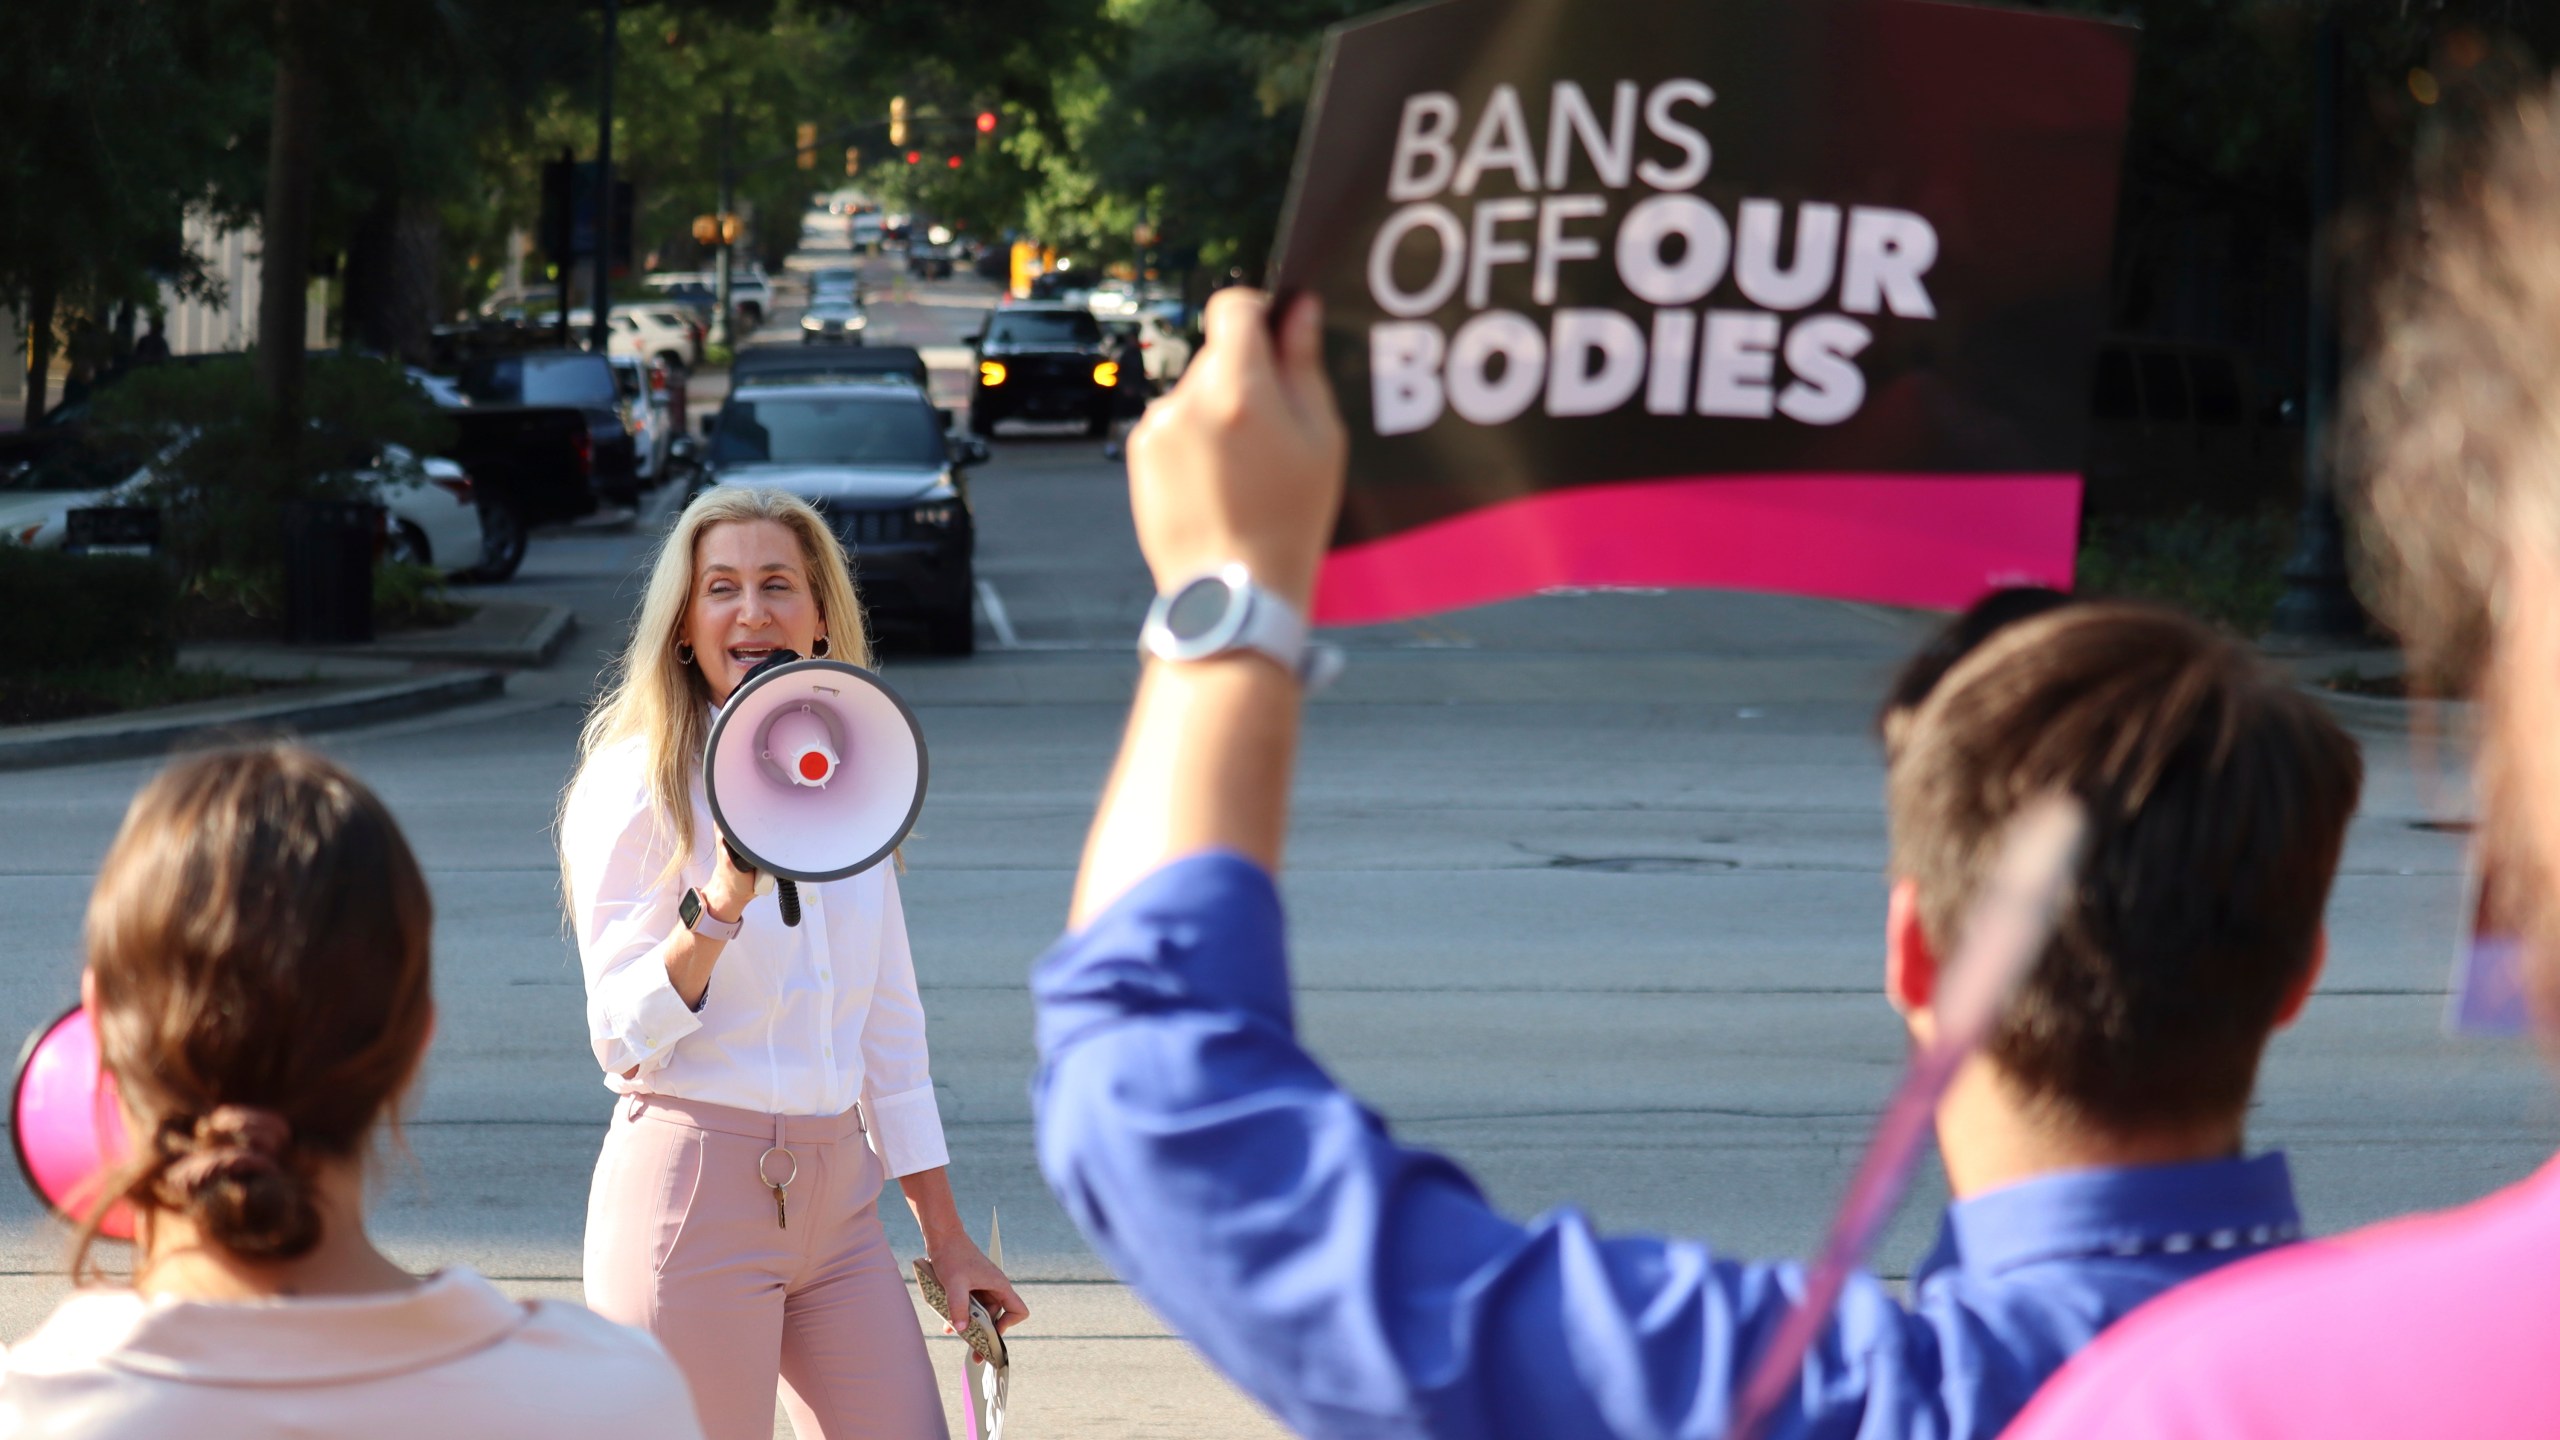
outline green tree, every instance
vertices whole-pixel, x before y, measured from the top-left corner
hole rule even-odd
[[[0,87],[0,302],[17,311],[29,334],[26,411],[29,422],[41,417],[60,324],[74,317],[94,328],[113,307],[155,302],[163,282],[197,294],[207,290],[201,265],[182,240],[182,215],[233,162],[231,148],[255,106],[262,55],[196,7],[137,0],[59,0],[14,11],[9,22],[10,80]]]

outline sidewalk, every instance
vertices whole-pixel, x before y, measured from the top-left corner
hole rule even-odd
[[[1055,1440],[1277,1440],[1288,1432],[1210,1369],[1120,1285],[1108,1283],[1022,1284],[1034,1318],[1009,1341],[1008,1433]],[[33,1331],[71,1289],[63,1273],[0,1276],[0,1333],[21,1337]],[[961,1347],[918,1300],[916,1313],[941,1382],[951,1434],[964,1440],[971,1432],[958,1404]],[[516,1298],[580,1302],[580,1285],[565,1279],[520,1280],[497,1277],[500,1288]],[[792,1430],[776,1406],[775,1440],[792,1440]]]
[[[576,624],[567,606],[486,600],[466,622],[447,629],[394,632],[363,646],[289,646],[269,640],[182,645],[177,662],[183,668],[240,675],[279,684],[250,695],[45,724],[0,728],[0,772],[152,754],[229,734],[312,733],[401,719],[502,696],[509,670],[540,668],[557,656]]]

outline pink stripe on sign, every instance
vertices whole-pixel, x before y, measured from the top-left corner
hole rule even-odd
[[[2015,585],[2072,586],[2082,482],[2075,474],[1929,475],[1894,474],[1691,477],[1582,486],[1536,494],[1330,553],[1320,577],[1314,619],[1325,626],[1380,623],[1523,596],[1551,586],[1610,585],[1705,587],[1790,593],[1947,609],[1961,608],[1990,590]]]

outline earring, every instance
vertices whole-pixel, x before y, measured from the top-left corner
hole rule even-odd
[[[680,641],[675,648],[679,664],[685,666],[692,666],[695,660],[695,650],[689,643]]]
[[[831,651],[830,643],[827,637],[821,635],[814,640],[812,647],[812,654],[814,658],[824,658],[830,655]]]

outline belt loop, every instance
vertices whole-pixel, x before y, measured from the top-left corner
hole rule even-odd
[[[627,1119],[635,1121],[640,1117],[645,1106],[644,1097],[638,1092],[631,1092],[626,1096],[625,1111]]]

